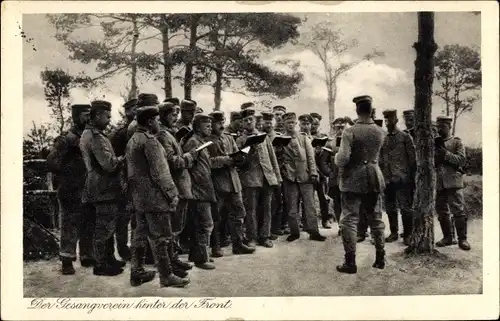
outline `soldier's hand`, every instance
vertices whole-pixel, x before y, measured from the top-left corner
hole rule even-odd
[[[118,161],[119,163],[123,163],[125,160],[125,156],[123,155],[118,157]]]
[[[317,174],[312,174],[310,178],[311,182],[317,184],[315,183],[319,183],[319,179]]]
[[[192,149],[189,153],[194,158],[192,159],[196,159],[198,156],[200,152],[201,151],[196,151],[196,149]]]

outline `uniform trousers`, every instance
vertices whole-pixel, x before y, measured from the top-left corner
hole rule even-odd
[[[283,221],[287,219],[284,215],[284,206],[282,190],[283,190],[282,185],[283,184],[279,184],[279,185],[273,188],[273,193],[271,203],[271,233],[278,234],[282,230],[285,225]]]
[[[115,201],[105,201],[103,202],[94,203],[96,215],[96,220],[93,243],[95,260],[97,265],[104,265],[111,252],[109,244],[116,227],[116,220],[118,213],[118,203]]]
[[[91,205],[81,203],[80,199],[64,198],[58,197],[58,201],[60,214],[60,225],[61,229],[60,246],[60,250],[59,254],[61,259],[70,259],[74,261],[76,260],[76,248],[78,242],[80,260],[89,259],[93,259],[93,236],[95,225],[95,212]]]
[[[127,206],[128,200],[126,199],[119,203],[119,207],[118,214],[116,220],[116,228],[115,235],[117,246],[119,253],[128,246],[128,229],[131,218],[131,213],[127,210]]]
[[[243,201],[245,205],[246,219],[245,218],[246,232],[245,238],[249,241],[253,241],[259,239],[265,239],[270,237],[271,227],[271,204],[274,186],[269,186],[266,181],[262,187],[243,187]],[[257,208],[259,208],[259,213],[257,213]]]
[[[299,210],[299,203],[301,200],[304,204],[305,221],[304,230],[310,233],[314,233],[318,232],[318,228],[316,211],[314,205],[314,187],[312,183],[300,183],[284,180],[283,185],[283,190],[288,211],[287,216],[291,235],[300,235],[299,223],[301,218]]]
[[[192,222],[192,226],[190,240],[190,247],[189,258],[196,264],[202,264],[208,262],[209,258],[208,253],[208,249],[211,233],[214,227],[211,211],[212,202],[192,200],[191,199],[188,210],[188,221]]]
[[[226,215],[233,246],[234,245],[238,245],[244,240],[243,230],[243,226],[246,213],[242,197],[242,193],[228,192],[219,192],[217,194],[218,201],[214,209],[218,214],[213,214],[214,226],[214,230],[215,232],[216,221],[220,219]],[[211,235],[215,235],[213,231]]]
[[[466,225],[467,219],[466,215],[464,211],[464,201],[463,190],[458,188],[452,188],[450,189],[441,189],[436,191],[436,198],[435,205],[436,211],[438,215],[438,220],[450,226],[450,237],[454,238],[454,230],[456,226],[457,232],[459,235],[458,229],[461,229],[462,224],[466,230]],[[467,232],[465,231],[465,236],[458,235],[459,240],[465,238]],[[458,221],[458,225],[454,222]]]
[[[333,202],[333,206],[335,218],[338,224],[340,222],[341,212],[342,212],[341,197],[341,193],[338,185],[331,185],[329,188],[328,193]]]
[[[342,213],[340,223],[342,230],[342,237],[345,253],[356,253],[357,235],[357,231],[360,209],[362,207],[368,219],[369,225],[371,229],[376,249],[381,251],[384,247],[384,233],[385,225],[382,219],[382,215],[380,207],[381,195],[380,193],[366,193],[366,194],[347,192],[342,192]]]
[[[413,209],[412,205],[413,201],[413,189],[410,184],[402,183],[398,184],[390,183],[385,187],[385,208],[388,216],[391,234],[397,234],[399,226],[398,215],[398,207],[401,213],[403,224],[405,234],[411,233],[411,228],[413,221]]]
[[[329,211],[329,203],[325,192],[327,188],[327,181],[326,177],[320,176],[319,177],[319,182],[313,185],[318,196],[318,199],[320,208],[321,218],[323,222],[325,222],[332,219],[332,216]]]

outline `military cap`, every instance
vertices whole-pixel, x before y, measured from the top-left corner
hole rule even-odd
[[[156,106],[159,104],[158,97],[154,94],[142,93],[138,95],[137,107]]]
[[[91,109],[98,110],[104,110],[111,111],[111,106],[112,106],[110,102],[102,100],[98,100],[91,102]]]
[[[313,118],[315,118],[319,120],[320,121],[322,120],[322,116],[320,114],[316,113],[310,113],[310,116]]]
[[[212,119],[212,121],[215,121],[224,123],[225,121],[225,117],[224,112],[220,111],[215,111],[209,114],[209,115]]]
[[[263,119],[263,118],[262,114],[256,114],[255,117],[257,121],[258,119],[258,121]]]
[[[263,112],[261,113],[263,121],[268,121],[273,120],[274,116],[274,114],[270,112]]]
[[[178,98],[172,97],[174,98],[167,98],[163,101],[166,102],[168,102],[173,104],[177,106],[181,105],[180,104],[180,100]]]
[[[91,105],[87,104],[75,104],[71,106],[72,111],[75,112],[81,112],[79,113],[85,112],[89,112],[91,108]]]
[[[287,112],[286,107],[279,105],[277,105],[272,108],[273,112],[276,111],[281,111],[285,113]]]
[[[300,121],[312,122],[312,120],[313,120],[311,115],[307,114],[303,114],[299,116],[298,119]]]
[[[159,110],[157,106],[153,106],[149,105],[149,106],[138,107],[136,114],[138,119],[146,119],[159,115]]]
[[[452,118],[447,116],[438,116],[436,119],[436,123],[444,123],[451,124],[452,120]]]
[[[249,108],[253,108],[255,106],[254,103],[250,102],[245,102],[247,103],[243,103],[241,106],[241,110],[244,110]]]
[[[197,106],[196,109],[195,113],[203,113],[204,112],[202,108]]]
[[[176,109],[176,105],[173,103],[169,101],[170,102],[165,102],[161,103],[158,107],[160,112],[162,113],[166,113],[167,114],[171,113]]]
[[[332,123],[332,125],[344,125],[348,122],[347,121],[345,117],[339,117],[341,118],[336,118]]]
[[[195,115],[194,114],[193,123],[194,124],[203,123],[207,122],[211,122],[212,117],[209,115],[203,113],[199,113]]]
[[[296,120],[297,118],[296,114],[293,112],[287,112],[289,113],[285,113],[282,117],[283,121],[290,120]]]
[[[234,111],[230,113],[230,121],[232,122],[236,120],[241,119],[241,113],[237,111]]]
[[[197,104],[196,101],[192,100],[185,99],[181,101],[180,105],[180,109],[186,111],[195,111],[196,109]]]
[[[372,103],[372,97],[368,95],[361,95],[363,96],[358,96],[353,98],[353,101],[356,105],[360,103],[366,102],[368,103]]]
[[[255,114],[255,109],[249,108],[242,110],[240,113],[242,119],[246,118],[250,116],[254,116]]]
[[[390,117],[397,117],[397,110],[393,109],[387,109],[382,112],[383,116],[387,118]]]
[[[414,116],[415,112],[413,109],[409,109],[411,110],[407,110],[403,111],[403,116],[405,117]]]
[[[131,99],[124,103],[123,107],[126,109],[128,109],[136,106],[138,101],[138,99],[134,98],[135,99]]]

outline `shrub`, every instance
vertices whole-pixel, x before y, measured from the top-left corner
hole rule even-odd
[[[466,170],[468,174],[472,174],[481,175],[482,173],[482,148],[480,147],[466,147],[466,153],[467,161]]]
[[[465,187],[463,191],[465,200],[464,209],[467,216],[471,218],[482,218],[483,204],[483,199],[482,176],[467,176],[465,180]]]

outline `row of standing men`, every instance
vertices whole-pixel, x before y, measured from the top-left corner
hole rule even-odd
[[[412,112],[405,112],[408,130],[404,132],[396,129],[397,118],[394,111],[384,111],[389,136],[374,124],[370,97],[355,98],[359,118],[355,123],[346,118],[334,120],[335,138],[329,139],[325,148],[311,146],[311,138],[326,136],[318,132],[321,116],[317,114],[299,116],[300,132],[296,132],[297,116],[276,105],[271,112],[257,115],[251,103],[242,104],[240,112],[231,113],[230,125],[224,128],[225,116],[219,111],[206,116],[193,100],[166,99],[161,105],[154,94],[142,94],[124,105],[128,123],[107,138],[103,131],[109,125],[111,104],[98,100],[89,105],[73,105],[74,128],[57,139],[48,158],[50,168],[59,177],[58,196],[61,209],[61,256],[63,274],[73,274],[77,241],[82,266],[94,266],[95,275],[119,275],[125,264],[114,257],[114,233],[116,237],[119,256],[126,260],[131,259],[131,285],[138,285],[153,279],[156,273],[143,269],[150,248],[163,286],[185,286],[188,282],[187,271],[193,267],[179,259],[179,253],[189,251],[189,260],[202,269],[215,269],[212,257],[222,257],[221,247],[232,243],[234,255],[254,253],[256,244],[272,248],[272,240],[289,233],[288,242],[300,238],[300,224],[313,240],[322,241],[326,238],[319,233],[314,204],[314,190],[319,196],[322,227],[331,228],[328,200],[333,200],[335,219],[344,227],[342,235],[347,260],[337,269],[341,272],[353,273],[355,246],[351,234],[370,224],[377,251],[375,267],[383,268],[383,226],[380,207],[381,191],[385,191],[385,202],[390,221],[391,233],[386,241],[398,239],[397,204],[401,208],[405,240],[411,232],[412,210],[408,187],[413,185],[415,168],[411,123]],[[356,177],[356,158],[368,158],[366,146],[352,142],[352,137],[360,137],[373,145],[373,163],[382,171],[373,193],[378,197],[367,204],[365,196],[356,204],[359,188],[349,187],[349,177]],[[440,198],[438,173],[438,201],[436,205],[444,237],[437,245],[453,245],[448,203],[456,219],[463,214],[463,198],[458,187],[446,187]],[[261,131],[267,133],[265,141],[251,148],[250,153],[241,159],[229,156],[238,152],[249,136],[256,135]],[[445,154],[460,152],[459,139],[448,139]],[[271,144],[276,135],[292,137],[286,147]],[[460,247],[467,248],[465,231],[457,225]],[[130,218],[132,230],[131,250],[127,245],[128,226]],[[364,118],[358,108],[369,104],[369,118]],[[380,139],[380,147],[372,143],[375,136]],[[354,124],[348,131],[342,132],[347,123]],[[207,141],[214,143],[203,149],[198,149]],[[354,136],[347,134],[357,129],[361,132]],[[437,122],[450,125],[444,118]],[[183,127],[186,134],[178,136]],[[385,186],[384,177],[390,183]]]

